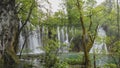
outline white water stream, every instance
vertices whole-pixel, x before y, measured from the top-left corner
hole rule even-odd
[[[102,27],[98,27],[97,34],[98,32],[98,37],[97,35],[98,40],[95,40],[95,41],[92,48],[91,47],[90,53],[102,54],[103,53],[107,54],[108,52],[105,41],[106,36],[106,32],[104,31]]]
[[[70,51],[68,49],[70,45],[68,37],[68,31],[67,27],[62,27],[60,30],[60,27],[57,27],[57,32],[58,40],[60,41],[59,44],[59,48],[60,46],[59,52],[68,53]],[[65,46],[64,47],[64,45],[65,45]]]
[[[43,28],[42,26],[40,30],[40,27],[33,27],[33,28],[32,32],[29,28],[28,30],[30,30],[28,32],[27,43],[26,43],[24,48],[22,54],[27,54],[25,53],[30,54],[38,54],[43,53],[42,49],[40,48],[42,47],[44,43],[42,42],[44,38],[42,37],[45,36],[49,36],[45,34],[48,34],[44,32],[48,32],[48,28],[43,26]],[[68,48],[70,44],[69,43],[68,35],[69,37],[68,32],[68,31],[67,27],[60,27],[62,28],[58,27],[57,27],[56,31],[57,29],[57,35],[58,41],[61,41],[59,43],[60,51],[65,53],[69,51]],[[22,33],[20,35],[19,42],[19,46],[20,50],[19,48],[20,52],[21,50],[25,40],[25,36],[22,35]],[[63,48],[63,44],[67,46],[65,46]],[[18,53],[19,55],[19,52]]]
[[[92,62],[93,60],[94,59],[95,62],[96,60],[96,66],[100,67],[101,68],[103,67],[101,66],[104,66],[107,62],[108,61],[107,58],[108,60],[107,56],[108,52],[107,47],[105,41],[106,43],[105,39],[106,41],[106,33],[102,27],[98,27],[97,34],[98,35],[94,43],[92,48],[91,49],[89,53],[90,53],[90,56],[92,54],[94,58],[93,59],[92,58]],[[94,56],[95,56],[96,57],[94,57]]]

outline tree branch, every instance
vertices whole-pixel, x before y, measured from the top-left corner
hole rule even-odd
[[[32,13],[32,9],[33,11],[35,1],[33,2],[32,2],[28,15],[25,21],[19,31],[19,35],[20,33],[29,20]]]

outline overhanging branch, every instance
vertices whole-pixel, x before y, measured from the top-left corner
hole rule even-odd
[[[32,13],[32,11],[34,7],[35,2],[36,1],[32,2],[31,7],[30,7],[28,15],[25,21],[19,31],[19,35],[20,33],[29,20]]]

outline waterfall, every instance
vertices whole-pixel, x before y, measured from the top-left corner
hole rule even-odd
[[[58,25],[57,30],[57,35],[59,42],[60,40],[60,30]]]
[[[24,37],[23,37],[21,32],[20,31],[19,41],[19,45],[18,43],[19,47],[17,55],[18,54],[19,56],[21,49],[22,51],[22,45],[24,45],[24,41],[25,41]],[[22,22],[20,20],[19,25],[19,30],[22,26]]]
[[[68,31],[66,26],[65,30],[66,34],[65,32],[65,39],[63,43],[66,45],[63,49],[65,50],[62,50],[66,53],[68,53],[70,51],[68,50],[70,45],[68,37]]]
[[[94,53],[99,54],[103,53],[107,54],[108,52],[105,41],[106,33],[103,29],[102,27],[98,27],[97,34],[98,32],[98,38],[100,39],[96,40],[95,41],[92,48],[91,47],[90,53]]]
[[[37,30],[35,30],[31,32],[31,35],[28,37],[28,40],[29,42],[28,42],[29,48],[31,50],[30,53],[32,53],[32,54],[38,54],[41,53],[42,51],[40,51],[40,46],[41,46],[41,43],[40,43],[41,42],[41,38],[39,38],[39,36],[40,35],[39,32],[37,32]],[[39,35],[38,35],[39,34]]]
[[[106,59],[108,59],[107,56],[108,52],[107,47],[105,42],[106,34],[106,33],[102,27],[98,27],[97,34],[98,35],[94,43],[92,48],[91,49],[89,53],[92,54],[93,54],[94,59],[93,57],[94,61],[96,61],[95,64],[96,62],[96,66],[101,67],[106,64],[108,60]],[[98,39],[97,40],[97,38],[98,38]],[[92,59],[92,61],[93,61],[93,60]]]
[[[69,43],[68,36],[68,31],[66,26],[66,36],[65,43],[69,44],[67,43]]]
[[[59,49],[60,47],[59,52],[67,53],[69,50],[68,49],[70,44],[69,43],[68,35],[68,31],[67,27],[63,27],[60,29],[59,25],[57,28],[57,37],[59,41]],[[64,45],[65,45],[65,46],[64,47]]]
[[[33,26],[32,24],[28,23],[27,27],[28,26],[30,27],[30,25],[32,26],[32,30],[30,30],[30,28],[28,28],[27,33],[28,33],[27,42],[25,45],[24,50],[27,50],[28,48],[29,52],[27,53],[31,54],[34,54],[43,53],[42,49],[39,49],[43,46],[44,46],[43,40],[45,35],[46,38],[47,36],[48,28],[45,26],[40,27],[38,26]],[[76,29],[73,28],[75,27],[70,28],[72,29],[68,31],[68,27],[64,26],[62,27],[58,26],[56,30],[56,34],[58,35],[56,35],[59,42],[58,45],[59,43],[59,51],[62,52],[67,53],[69,52],[68,48],[69,49],[71,41],[72,41],[73,37],[71,37],[71,40],[69,37],[69,33],[73,35],[72,36],[74,36],[76,33]],[[99,39],[100,37],[99,41],[97,40],[95,40],[95,41],[92,48],[91,47],[90,53],[95,53],[99,54],[103,52],[106,53],[108,53],[107,48],[105,42],[106,33],[103,29],[102,27],[99,27],[97,31],[98,35]],[[25,40],[25,38],[24,33],[20,33],[19,44],[19,49],[20,51],[22,47]],[[21,22],[20,24],[20,28],[22,26]]]
[[[40,28],[39,26],[36,27],[31,24],[28,22],[27,26],[30,26],[28,27],[32,26],[33,29],[31,31],[30,28],[28,28],[27,33],[27,39],[26,37],[27,41],[23,50],[22,54],[39,54],[44,52],[39,48],[42,46],[42,40]],[[17,54],[19,55],[22,48],[25,40],[25,36],[21,35],[23,34],[21,31],[19,39],[19,50]],[[20,26],[21,28],[22,24],[20,21]]]
[[[64,27],[62,27],[61,32],[61,40],[60,41],[64,42],[65,40],[65,32],[64,34],[65,30],[64,32]]]
[[[44,50],[40,49],[43,45],[44,46],[43,40],[45,36],[46,38],[48,35],[47,36],[48,32],[48,28],[45,26],[40,27],[38,26],[33,26],[33,25],[29,23],[27,24],[28,28],[26,34],[27,32],[27,43],[26,41],[25,46],[23,50],[22,54],[39,54],[44,52],[42,51]],[[68,50],[70,45],[69,40],[68,27],[62,26],[64,27],[60,27],[58,26],[56,30],[57,36],[57,38],[59,42],[58,45],[59,43],[59,51],[65,53],[69,52],[69,50]],[[19,50],[20,52],[21,50],[25,40],[25,36],[23,35],[26,35],[22,32],[20,33],[19,42]],[[20,26],[21,28],[22,24],[20,21]],[[18,53],[19,56],[19,51]],[[31,25],[31,29],[30,27]]]

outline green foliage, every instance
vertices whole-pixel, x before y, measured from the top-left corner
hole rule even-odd
[[[117,65],[115,64],[108,64],[104,65],[104,68],[117,68]]]
[[[51,27],[62,26],[60,25],[64,26],[62,25],[68,25],[67,17],[65,13],[64,12],[60,10],[60,11],[53,13],[55,14],[51,16],[47,16],[47,19],[44,19],[42,23],[41,21],[41,25],[45,25],[49,27],[50,26]]]
[[[112,49],[112,50],[114,53],[115,54],[119,57],[120,57],[120,41],[118,41],[113,44],[114,46]]]
[[[67,54],[62,54],[60,57],[63,61],[68,63],[69,65],[73,65],[82,64],[83,60],[83,54],[81,53],[73,53],[75,52]]]
[[[47,45],[44,46],[44,51],[47,53],[55,53],[58,49],[59,45],[58,47],[58,43],[56,43],[56,42],[52,40],[48,40]]]
[[[57,68],[55,67],[60,68],[67,68],[66,65],[67,67],[67,63],[60,60],[59,55],[58,57],[59,53],[59,46],[58,41],[50,39],[46,39],[45,43],[46,41],[46,44],[42,47],[44,48],[42,48],[45,53],[42,58],[44,62],[44,64],[43,64],[45,68]]]
[[[43,12],[40,12],[39,8],[38,10],[38,5],[37,1],[33,0],[16,0],[16,5],[18,5],[17,10],[18,16],[22,22],[22,23],[26,23],[25,22],[27,19],[29,17],[28,21],[34,25],[38,25],[40,21],[41,20],[39,20],[42,15],[43,17]],[[30,10],[31,12],[30,16],[29,16]],[[33,6],[32,7],[32,5],[33,5]]]
[[[76,58],[67,58],[65,59],[68,64],[73,65],[81,64],[82,63],[82,59]]]
[[[84,24],[86,29],[87,33],[91,33],[89,34],[94,35],[96,27],[98,24],[103,25],[105,24],[108,28],[109,26],[107,33],[108,37],[106,41],[107,44],[110,44],[107,46],[111,48],[109,49],[111,52],[116,54],[116,56],[120,57],[120,44],[119,40],[115,40],[118,38],[117,35],[117,28],[118,30],[117,23],[116,18],[117,18],[116,14],[116,9],[114,8],[110,9],[110,8],[106,6],[108,4],[105,2],[97,6],[96,5],[96,0],[86,0],[86,3],[85,0],[79,0],[82,7],[82,11],[85,24],[84,22]],[[79,20],[80,15],[79,11],[76,6],[76,1],[74,0],[65,0],[65,5],[67,12],[67,14],[60,10],[59,11],[54,13],[53,15],[49,15],[49,13],[45,13],[42,11],[38,9],[38,3],[36,2],[34,3],[34,7],[30,16],[29,22],[36,26],[39,25],[45,25],[50,27],[53,26],[55,27],[59,25],[65,26],[66,25],[70,25],[76,27],[76,23],[79,28],[75,31],[78,33],[74,34],[74,37],[72,38],[76,38],[75,42],[73,42],[73,46],[74,48],[75,44],[80,45],[76,43],[80,41],[79,38],[81,37],[82,30],[81,29],[80,18]],[[60,68],[65,68],[63,67],[67,65],[67,63],[62,63],[64,62],[60,61],[58,54],[59,47],[60,47],[58,43],[59,43],[59,41],[55,39],[54,40],[48,39],[45,38],[45,42],[46,41],[43,48],[43,51],[45,51],[45,58],[43,58],[45,62],[45,66],[48,67],[55,67],[55,68],[60,66]],[[18,8],[19,12],[18,15],[21,21],[24,22],[27,18],[31,4],[36,0],[16,0],[17,5],[18,4],[20,3],[20,4]],[[76,59],[72,58],[67,58],[66,61],[70,64],[75,64],[80,63],[81,59],[79,58]],[[90,15],[91,17],[92,23],[91,30],[89,31],[87,31],[89,29],[90,23]],[[56,34],[56,29],[52,29],[50,28],[53,34],[52,37]],[[98,36],[98,38],[96,38],[96,41],[100,41],[101,40]],[[29,28],[33,29],[36,27],[30,27],[29,25]],[[111,64],[110,64],[111,68],[115,66]],[[69,33],[71,37],[73,36],[69,31]],[[64,46],[64,44],[61,45]],[[78,37],[79,35],[80,37]],[[111,10],[108,10],[109,9]]]
[[[55,64],[56,65],[52,68],[69,68],[68,65],[68,63],[63,61],[60,62]]]

